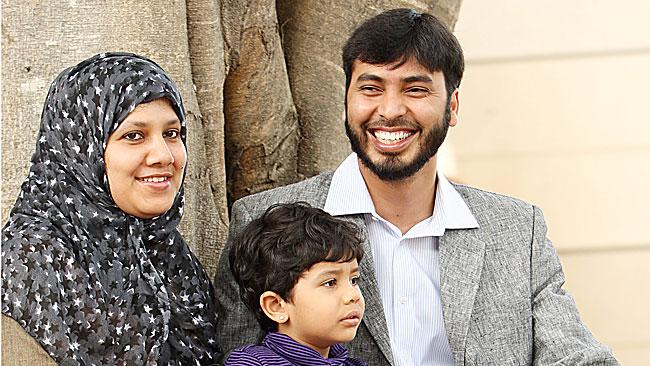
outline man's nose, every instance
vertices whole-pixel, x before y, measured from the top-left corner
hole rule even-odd
[[[153,139],[150,143],[149,149],[147,157],[147,165],[161,165],[165,166],[174,163],[174,158],[172,153],[168,145],[166,140],[162,136]]]
[[[407,109],[401,96],[397,93],[391,93],[387,92],[387,93],[383,95],[378,108],[378,113],[381,118],[385,119],[390,120],[404,116],[406,113]]]

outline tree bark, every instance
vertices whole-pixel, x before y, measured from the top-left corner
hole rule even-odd
[[[230,202],[246,195],[293,182],[298,180],[296,167],[299,132],[297,117],[290,90],[282,47],[278,31],[278,25],[274,0],[224,1],[223,16],[226,23],[225,34],[229,70],[224,89],[226,122],[226,167]]]
[[[197,135],[195,155],[190,155],[189,164],[195,168],[191,171],[199,173],[199,177],[191,176],[187,183],[188,204],[182,224],[186,239],[193,242],[198,255],[209,274],[214,275],[220,254],[227,235],[228,223],[228,208],[226,198],[226,175],[224,161],[224,148],[225,135],[224,131],[223,88],[226,73],[221,20],[221,10],[217,1],[187,0],[187,22],[191,69],[199,109],[200,125],[196,126],[196,131],[189,130]]]

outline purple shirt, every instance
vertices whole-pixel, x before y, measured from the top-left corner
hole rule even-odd
[[[340,344],[336,344],[330,347],[329,358],[325,358],[315,350],[297,342],[287,335],[274,332],[269,332],[265,337],[262,345],[248,345],[237,349],[233,351],[225,363],[225,366],[233,366],[237,365],[250,366],[310,366],[315,365],[338,366],[368,366],[365,362],[357,359],[349,358],[347,349]]]

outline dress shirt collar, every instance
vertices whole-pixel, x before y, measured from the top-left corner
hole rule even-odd
[[[330,347],[329,358],[325,358],[315,350],[309,347],[299,343],[287,335],[275,332],[268,332],[264,339],[264,345],[274,352],[294,365],[305,366],[321,365],[334,366],[345,365],[348,358],[348,351],[341,344],[336,344]]]
[[[360,170],[357,155],[352,152],[334,172],[324,208],[325,211],[335,216],[358,214],[370,214],[378,218],[375,208]],[[436,191],[436,195],[433,215],[428,220],[425,231],[427,236],[443,236],[445,229],[466,229],[479,227],[478,223],[465,202],[449,181],[443,175],[437,172],[438,180]]]

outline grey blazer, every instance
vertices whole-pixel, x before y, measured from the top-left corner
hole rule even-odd
[[[581,322],[573,298],[561,288],[564,278],[558,256],[546,236],[546,228],[541,210],[523,201],[461,185],[454,185],[481,226],[475,229],[447,230],[440,241],[440,276],[444,323],[455,361],[459,365],[618,365],[611,352],[597,341]],[[235,202],[232,209],[229,237],[221,259],[215,283],[219,302],[218,339],[226,354],[238,346],[260,342],[263,333],[254,317],[240,300],[237,286],[229,269],[228,254],[232,241],[251,220],[259,216],[273,203],[305,201],[318,208],[324,206],[332,176],[331,171],[295,184],[248,196]],[[366,312],[356,337],[348,346],[352,356],[364,359],[370,365],[394,365],[393,358],[375,273],[370,242],[365,241],[366,254],[361,264],[362,292],[366,302]],[[362,215],[343,216],[356,224],[368,237]]]

